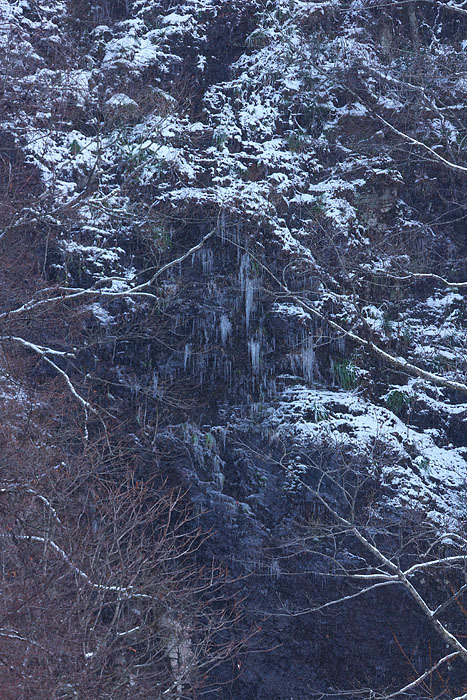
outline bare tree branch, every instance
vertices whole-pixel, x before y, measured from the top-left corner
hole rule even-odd
[[[148,287],[152,286],[159,277],[175,266],[182,262],[202,248],[205,244],[218,230],[217,226],[210,231],[197,243],[177,258],[170,261],[157,270],[147,282],[131,286],[131,282],[135,280],[113,276],[100,278],[94,287],[86,288],[76,288],[58,287],[60,294],[42,299],[34,299],[34,297],[15,309],[0,313],[0,320],[6,320],[52,304],[78,299],[87,296],[102,298],[146,297],[152,299],[159,300],[158,296],[147,291]],[[129,284],[128,288],[120,291],[110,291],[102,287],[106,284],[110,284],[115,281]],[[51,288],[50,291],[56,292],[58,288]],[[41,290],[37,293],[42,293],[50,290]],[[25,344],[24,339],[16,339]],[[15,339],[6,337],[3,339]]]
[[[385,271],[376,269],[375,272],[384,273],[388,277],[395,280],[400,281],[405,281],[421,279],[430,279],[441,282],[445,286],[451,288],[467,288],[467,282],[449,282],[444,278],[439,275],[432,273],[419,273],[407,272],[404,276],[399,276],[394,274],[388,273]]]
[[[0,636],[16,641],[16,640],[31,644],[50,654],[54,653],[45,647],[34,640],[23,636],[17,631],[13,629],[0,628]]]
[[[302,480],[300,480],[303,487],[314,495],[319,501],[333,516],[339,522],[348,526],[349,530],[363,546],[369,552],[386,567],[392,573],[396,575],[400,583],[407,591],[444,641],[452,648],[456,650],[465,662],[467,662],[467,649],[434,615],[434,611],[431,609],[415,587],[409,580],[405,572],[396,564],[392,561],[361,532],[360,529],[338,513],[319,492],[311,487]]]
[[[394,133],[406,141],[417,147],[421,148],[437,160],[450,169],[463,174],[467,174],[467,167],[461,166],[446,159],[426,144],[412,137],[398,129],[374,110],[372,110],[373,115],[378,119]]]
[[[10,483],[0,487],[0,495],[22,491],[22,492],[30,494],[35,498],[41,501],[48,509],[57,523],[57,524],[62,525],[62,523],[55,508],[51,504],[49,499],[38,493],[33,489],[27,485],[19,483]]]
[[[404,571],[404,575],[409,576],[416,572],[421,571],[434,566],[447,565],[462,563],[464,564],[467,563],[467,555],[462,556],[458,556],[446,557],[426,562],[417,563]]]
[[[271,613],[274,617],[278,616],[287,617],[297,617],[313,613],[322,611],[328,608],[351,600],[366,594],[379,588],[386,587],[386,586],[400,583],[397,579],[395,580],[387,580],[362,589],[356,592],[327,602],[315,607],[292,612],[288,611],[281,613]]]
[[[430,676],[443,664],[450,661],[455,658],[459,656],[459,652],[457,651],[449,654],[445,656],[439,660],[429,669],[422,674],[416,679],[412,682],[395,692],[384,696],[385,700],[389,700],[390,699],[406,693],[411,690],[419,686],[424,680]]]
[[[345,526],[361,545],[379,561],[387,571],[386,578],[387,583],[399,582],[401,586],[405,589],[444,642],[450,647],[467,663],[467,649],[457,637],[448,630],[447,626],[437,619],[436,610],[432,610],[423,597],[407,577],[419,569],[423,570],[423,566],[414,565],[405,571],[387,556],[361,531],[365,528],[358,527],[348,519],[342,516],[338,512],[320,492],[322,481],[326,476],[323,472],[317,488],[313,488],[302,479],[298,477],[297,478],[302,487],[310,493],[339,524]],[[427,562],[428,566],[444,561],[448,564],[463,562],[467,561],[467,555],[460,557],[447,557]],[[292,470],[281,461],[273,460],[288,473]],[[379,585],[374,583],[374,586],[366,588],[364,592]],[[343,597],[342,601],[356,596]],[[352,572],[349,572],[349,578],[352,578]],[[329,603],[335,605],[334,600]]]
[[[437,617],[445,611],[445,609],[454,602],[457,602],[461,596],[467,589],[467,582],[454,594],[449,598],[437,607],[432,613],[433,617]]]

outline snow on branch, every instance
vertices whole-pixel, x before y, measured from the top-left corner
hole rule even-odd
[[[445,2],[441,0],[422,0],[443,9],[453,12],[465,17],[467,20],[467,10],[466,8],[449,1]],[[464,1],[461,5],[465,5]]]
[[[385,700],[389,700],[390,699],[406,693],[411,690],[419,686],[424,680],[430,676],[442,665],[452,660],[460,655],[458,650],[447,655],[440,659],[426,671],[410,683],[399,690],[395,692],[385,696]]]
[[[159,277],[172,268],[182,262],[202,248],[207,241],[218,231],[218,225],[208,232],[200,241],[177,258],[170,261],[160,268],[145,283],[130,285],[141,273],[130,279],[118,277],[103,277],[90,288],[77,288],[59,287],[38,292],[51,291],[56,293],[52,296],[40,299],[34,297],[15,309],[0,313],[0,321],[9,319],[38,309],[45,306],[89,296],[101,298],[118,298],[145,297],[157,300],[158,296],[148,291],[149,287],[153,285]],[[111,291],[102,287],[106,284],[112,283],[113,281],[124,282],[129,285],[127,289],[116,291]],[[0,339],[16,340],[26,346],[27,340],[8,336]],[[46,348],[43,353],[51,354],[50,349]],[[30,347],[36,352],[41,346]],[[55,351],[54,354],[67,354]]]
[[[162,266],[148,281],[130,289],[130,293],[137,294],[142,290],[150,286],[163,274],[173,267],[182,262],[189,257],[202,248],[208,239],[209,240],[218,229],[218,224],[217,226],[210,231],[195,245],[179,257]],[[124,296],[125,292],[119,294]]]
[[[467,563],[467,555],[461,555],[457,556],[446,557],[419,563],[412,566],[408,569],[404,571],[404,575],[409,576],[413,574],[413,573],[433,567],[442,565],[463,564]]]
[[[127,599],[132,599],[155,600],[154,596],[136,592],[132,586],[108,585],[94,582],[83,570],[72,562],[65,550],[58,545],[52,540],[45,537],[34,535],[25,535],[4,533],[0,533],[0,537],[4,538],[8,537],[17,541],[36,542],[44,545],[54,551],[81,580],[94,589],[105,592],[114,592]]]
[[[4,637],[12,640],[16,640],[31,644],[52,655],[52,652],[37,642],[29,638],[22,636],[17,630],[6,628],[0,628],[0,637]]]
[[[459,597],[467,590],[467,582],[455,593],[449,598],[437,607],[433,612],[433,617],[437,617],[453,602],[458,602]]]
[[[0,336],[0,341],[11,341],[19,343],[25,347],[42,356],[48,355],[52,355],[64,357],[72,357],[74,354],[63,351],[58,351],[48,347],[39,345],[25,340],[24,338],[16,336]]]
[[[396,127],[385,119],[379,114],[373,110],[374,116],[378,119],[394,133],[411,144],[420,148],[427,152],[437,160],[447,167],[455,171],[463,174],[467,174],[467,167],[459,165],[448,160],[426,144],[412,137],[396,128]]]
[[[0,336],[0,341],[11,341],[16,342],[39,355],[43,360],[53,367],[55,371],[63,377],[72,395],[82,405],[85,415],[85,431],[84,438],[87,442],[88,436],[87,424],[90,412],[97,414],[96,409],[78,393],[71,380],[68,374],[53,361],[48,355],[64,357],[74,357],[73,353],[59,351],[27,341],[24,338],[16,336]]]
[[[351,600],[366,594],[376,589],[390,585],[400,583],[397,579],[393,580],[388,580],[371,585],[356,592],[327,602],[312,608],[308,608],[294,612],[288,611],[288,610],[282,613],[268,613],[276,616],[296,617],[322,611],[330,607],[347,602]]]
[[[58,515],[56,509],[52,505],[48,499],[42,495],[38,493],[28,485],[23,484],[19,483],[7,483],[0,486],[0,495],[22,491],[31,495],[36,499],[40,500],[48,509],[57,523],[62,527],[62,523]]]
[[[421,279],[431,279],[441,283],[445,286],[451,288],[467,288],[467,282],[450,282],[441,276],[434,273],[418,273],[408,272],[404,275],[399,276],[394,274],[388,273],[382,270],[375,270],[379,273],[384,273],[388,277],[395,280],[400,281],[407,281]]]

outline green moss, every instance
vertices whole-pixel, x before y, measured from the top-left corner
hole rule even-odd
[[[290,151],[297,153],[303,153],[306,149],[307,141],[305,136],[300,133],[292,132],[287,138],[287,144]]]
[[[410,404],[410,398],[408,394],[399,390],[391,390],[385,398],[387,408],[397,415],[399,416],[404,413],[407,408]]]
[[[335,382],[342,388],[346,390],[352,390],[358,386],[358,372],[356,367],[351,360],[346,360],[336,361],[332,360],[331,373]]]
[[[70,146],[70,150],[72,155],[74,156],[80,153],[82,149],[81,148],[80,144],[74,139],[71,143]]]

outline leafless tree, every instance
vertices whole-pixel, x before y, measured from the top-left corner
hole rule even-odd
[[[2,591],[1,622],[0,687],[4,698],[178,698],[191,696],[196,688],[207,683],[209,672],[244,643],[234,636],[241,610],[228,589],[225,573],[215,566],[205,569],[196,564],[196,554],[205,539],[181,492],[147,479],[138,480],[129,465],[132,457],[112,441],[110,455],[108,434],[101,444],[88,442],[86,449],[53,465],[22,437],[20,451],[9,455],[7,473],[0,486],[1,587]],[[45,458],[44,473],[38,473],[37,466]]]
[[[339,465],[328,466],[325,459],[316,461],[308,455],[300,456],[307,465],[307,475],[297,476],[291,463],[289,448],[281,444],[282,456],[276,460],[277,464],[299,484],[315,515],[297,518],[296,536],[284,540],[282,547],[283,557],[289,562],[305,553],[323,562],[317,569],[328,584],[310,595],[308,605],[293,609],[287,604],[270,613],[277,616],[295,617],[324,615],[332,609],[346,606],[347,610],[364,600],[371,606],[379,606],[378,595],[390,588],[391,599],[401,598],[409,615],[417,613],[426,638],[417,640],[418,645],[427,647],[421,655],[425,662],[413,660],[413,649],[400,641],[397,629],[393,629],[393,636],[401,658],[408,666],[406,680],[394,679],[385,688],[365,685],[357,687],[334,688],[335,694],[350,693],[355,697],[386,700],[397,697],[466,699],[467,648],[465,644],[465,628],[467,617],[467,539],[461,524],[448,529],[435,526],[419,512],[399,512],[391,523],[375,495],[375,481],[366,469],[358,467],[344,454]],[[407,621],[401,620],[401,635]],[[334,598],[329,595],[330,589],[336,592]]]

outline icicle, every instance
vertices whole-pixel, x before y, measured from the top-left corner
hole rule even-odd
[[[257,280],[251,278],[250,273],[251,266],[250,263],[250,257],[248,253],[244,253],[241,258],[239,270],[239,276],[240,288],[244,294],[245,302],[245,316],[246,328],[248,331],[251,315],[254,310],[255,302],[255,291],[257,287]]]
[[[253,372],[254,374],[259,375],[260,365],[260,344],[259,340],[251,339],[248,341],[248,345],[250,356]]]
[[[250,319],[251,313],[253,306],[254,290],[252,280],[248,279],[246,280],[245,295],[245,316],[246,328],[248,331]]]
[[[212,273],[214,264],[214,255],[211,249],[202,248],[192,256],[192,268],[195,261],[200,261],[202,268],[204,274],[208,274]]]
[[[245,292],[245,284],[248,277],[248,273],[250,268],[250,258],[248,253],[244,253],[241,258],[239,270],[239,279],[241,290]]]
[[[223,346],[225,346],[229,336],[230,336],[232,329],[232,325],[228,317],[224,313],[221,317],[220,321],[221,341]]]
[[[197,374],[198,380],[201,386],[204,384],[206,374],[206,370],[209,359],[207,355],[203,353],[199,353],[194,357],[196,358],[195,369]]]
[[[219,232],[222,243],[225,243],[226,237],[226,229],[225,214],[224,210],[222,210],[220,215],[219,222]]]
[[[206,249],[202,248],[200,252],[201,252],[201,258],[203,270],[203,274],[210,274],[213,270],[214,258],[212,249]]]
[[[219,432],[221,437],[223,449],[225,451],[226,444],[226,440],[228,429],[224,426],[217,426],[216,430]]]
[[[306,338],[302,346],[301,353],[301,363],[303,375],[306,381],[310,383],[313,381],[315,365],[315,355],[313,346],[312,337],[310,336]]]
[[[342,335],[337,337],[336,342],[337,349],[339,353],[343,356],[345,356],[345,337],[346,336]]]
[[[152,391],[152,395],[155,400],[158,396],[158,375],[156,371],[154,371],[153,376]]]
[[[281,571],[279,563],[276,559],[274,559],[270,562],[269,567],[269,574],[273,579],[277,579],[281,576]]]
[[[186,371],[188,365],[191,357],[191,345],[192,344],[188,343],[185,345],[184,356],[184,370]]]
[[[232,382],[232,364],[230,360],[226,359],[223,362],[223,369],[224,379],[228,384],[229,388],[231,388]]]

